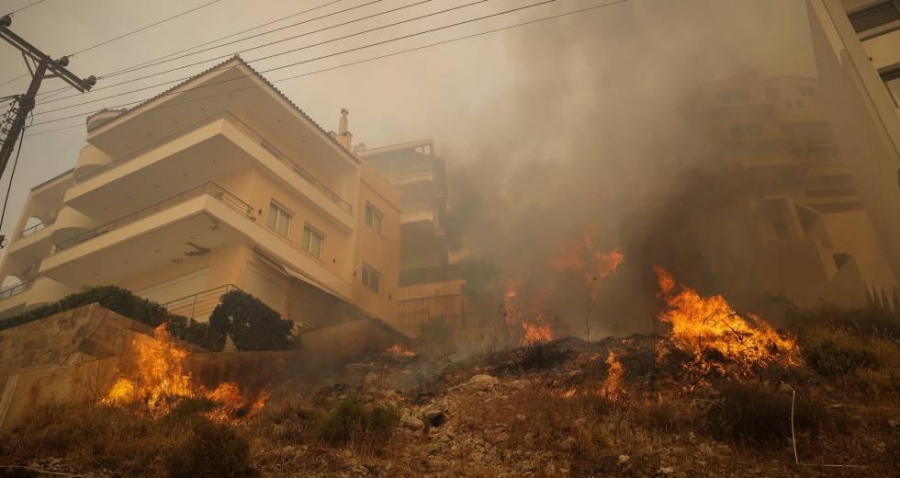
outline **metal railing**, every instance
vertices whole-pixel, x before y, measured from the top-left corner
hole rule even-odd
[[[290,165],[293,171],[338,205],[342,209],[349,214],[353,214],[353,207],[346,201],[331,189],[277,148],[241,120],[229,114],[230,117],[243,132],[254,139],[265,149],[279,159]]]
[[[5,288],[0,291],[0,300],[14,296],[27,290],[34,284],[34,280],[30,280],[16,285]]]
[[[23,230],[21,233],[20,237],[26,237],[31,235],[42,230],[53,223],[52,221],[47,223],[42,222]]]
[[[219,304],[223,295],[229,292],[240,289],[232,284],[228,284],[193,294],[162,304],[171,313],[192,319],[198,318],[208,318]]]
[[[109,170],[175,138],[206,125],[210,122],[225,116],[230,120],[243,132],[255,140],[265,149],[281,160],[289,164],[294,172],[321,192],[349,214],[353,214],[353,207],[336,193],[270,143],[240,119],[229,113],[216,113],[212,116],[191,124],[140,149],[113,161],[101,167],[84,174],[77,182],[81,183],[105,171]]]
[[[137,221],[191,199],[204,195],[208,195],[216,199],[232,209],[248,217],[252,217],[253,207],[212,181],[198,187],[190,189],[145,208],[112,221],[56,244],[54,253],[66,249]]]

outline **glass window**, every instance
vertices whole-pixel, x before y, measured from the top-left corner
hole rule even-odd
[[[316,257],[320,259],[324,240],[324,236],[316,230],[308,225],[304,225],[303,242],[302,246],[304,250]]]
[[[286,209],[277,204],[273,200],[270,205],[268,220],[268,227],[285,237],[289,237],[291,228],[292,216]]]
[[[382,230],[382,214],[370,204],[367,202],[365,215],[366,224],[380,234],[381,234]]]
[[[380,273],[370,266],[364,263],[362,270],[362,282],[364,286],[365,286],[374,292],[379,293],[380,291]]]
[[[900,68],[893,68],[893,69],[879,73],[896,107],[900,107]]]
[[[892,0],[885,0],[872,6],[859,10],[848,15],[851,23],[857,34],[900,19],[900,12]]]
[[[718,93],[718,97],[723,103],[742,102],[746,102],[750,100],[750,94],[749,90],[735,90],[731,91],[725,91]]]

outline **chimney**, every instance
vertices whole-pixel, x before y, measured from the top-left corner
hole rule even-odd
[[[353,134],[349,132],[348,127],[348,117],[349,111],[345,108],[341,108],[341,117],[339,122],[338,137],[339,142],[347,151],[351,151],[352,138]]]

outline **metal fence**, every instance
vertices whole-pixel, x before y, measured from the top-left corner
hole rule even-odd
[[[232,284],[228,284],[211,289],[190,295],[162,304],[171,313],[192,319],[207,319],[219,304],[223,295],[229,292],[240,289]]]
[[[16,295],[30,289],[34,281],[28,281],[16,285],[5,288],[0,291],[0,300]]]

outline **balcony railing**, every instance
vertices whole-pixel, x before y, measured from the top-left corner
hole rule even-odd
[[[310,173],[273,145],[238,118],[231,116],[231,118],[239,128],[246,134],[255,140],[265,149],[275,156],[289,165],[296,174],[309,183],[338,205],[343,210],[352,215],[353,207],[336,193]]]
[[[53,223],[52,221],[46,223],[42,222],[23,230],[20,237],[26,237],[38,232],[42,230]]]
[[[0,300],[8,298],[23,292],[31,288],[34,282],[35,281],[31,280],[16,285],[5,288],[0,291]]]
[[[201,318],[208,318],[220,302],[223,295],[229,292],[241,289],[231,284],[225,285],[190,295],[162,304],[170,313],[192,319]]]
[[[353,214],[353,207],[349,203],[278,149],[272,145],[240,119],[229,113],[220,113],[211,117],[203,119],[158,140],[138,150],[117,159],[103,166],[84,174],[77,183],[81,183],[105,171],[109,170],[138,156],[158,146],[203,126],[212,121],[221,117],[226,117],[242,131],[256,141],[264,148],[275,156],[289,165],[296,174],[309,183],[349,214]]]
[[[155,204],[92,229],[55,245],[54,253],[74,246],[152,215],[156,213],[200,196],[208,195],[216,199],[232,209],[248,217],[252,217],[253,207],[215,183],[209,182],[197,187],[183,192]]]

